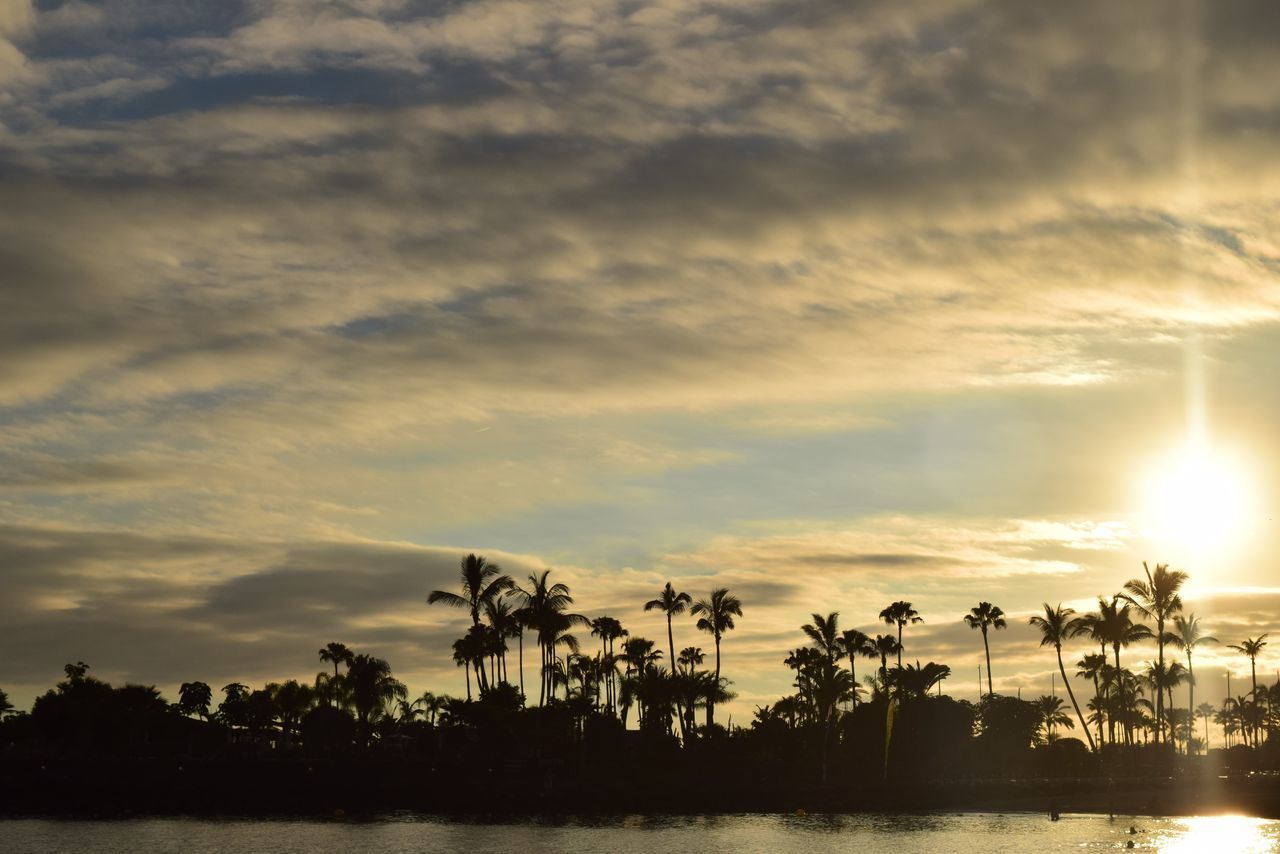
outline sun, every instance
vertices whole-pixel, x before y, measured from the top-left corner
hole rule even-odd
[[[1162,544],[1175,547],[1196,556],[1231,548],[1244,532],[1253,509],[1253,498],[1248,476],[1243,466],[1233,457],[1210,447],[1205,441],[1191,441],[1152,467],[1145,481],[1143,523],[1144,529]]]

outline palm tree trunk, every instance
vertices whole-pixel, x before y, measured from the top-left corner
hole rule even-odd
[[[1188,757],[1192,756],[1192,736],[1194,725],[1195,710],[1194,697],[1194,673],[1192,667],[1192,659],[1189,647],[1187,651],[1188,671],[1188,678],[1189,698],[1187,736],[1185,748]],[[1207,749],[1207,736],[1206,738],[1206,751]]]
[[[897,655],[897,665],[900,669],[902,666],[902,639],[903,623],[899,622],[897,626],[897,640],[898,644]]]
[[[988,696],[993,695],[991,664],[989,651],[988,632],[987,628],[984,623],[982,627],[982,633],[984,644],[984,649],[987,669],[988,685]]]
[[[467,692],[467,699],[469,703],[472,699],[470,666],[465,666],[464,671],[466,676]]]
[[[524,675],[523,668],[523,632],[517,635],[518,641],[518,665],[520,690],[522,705],[525,701]]]
[[[1155,742],[1158,746],[1161,742],[1162,725],[1164,720],[1163,709],[1163,695],[1162,686],[1157,685],[1155,689],[1156,699],[1156,715]],[[1163,679],[1168,677],[1164,672],[1164,621],[1162,616],[1157,618],[1158,671]]]
[[[1256,656],[1250,656],[1251,664],[1252,697],[1255,704],[1257,703],[1256,663]],[[1255,747],[1257,745],[1258,735],[1256,726],[1251,722],[1250,729],[1254,731],[1252,733]]]
[[[1061,646],[1059,643],[1056,647],[1057,658],[1060,674],[1064,684],[1068,691],[1069,697],[1077,715],[1078,720],[1080,721],[1081,727],[1089,742],[1090,750],[1096,752],[1097,748],[1090,732],[1088,726],[1083,717],[1082,713],[1066,675],[1061,653]],[[991,671],[988,666],[988,673]]]
[[[707,707],[707,726],[709,735],[709,728],[713,725],[714,721],[715,694],[719,692],[721,667],[720,637],[718,633],[715,635],[716,659],[715,682],[712,688],[712,695],[708,698]]]
[[[676,658],[674,650],[672,623],[672,615],[668,610],[667,616],[669,644],[669,648],[671,656],[670,662],[671,672],[674,680],[677,672]],[[681,741],[685,743],[684,718],[681,703],[677,692],[676,700],[677,718],[679,724]]]

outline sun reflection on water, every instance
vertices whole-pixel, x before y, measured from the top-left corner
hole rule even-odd
[[[1221,852],[1225,854],[1260,854],[1277,850],[1277,840],[1265,830],[1273,823],[1262,819],[1228,815],[1196,817],[1178,820],[1174,827],[1169,827],[1170,835],[1158,842],[1158,850],[1167,854],[1202,854],[1206,852]]]

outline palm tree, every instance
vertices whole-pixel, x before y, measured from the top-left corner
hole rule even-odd
[[[812,676],[813,695],[823,729],[821,757],[821,780],[824,784],[827,780],[829,748],[836,710],[840,702],[850,699],[856,691],[856,686],[849,671],[837,666],[831,658],[821,659]]]
[[[841,637],[844,650],[850,661],[850,672],[855,685],[855,690],[853,694],[853,706],[857,706],[856,673],[856,659],[860,657],[874,659],[879,655],[874,640],[866,634],[856,629],[849,629],[842,632]]]
[[[902,638],[903,627],[908,624],[915,624],[923,622],[923,618],[919,617],[918,612],[914,610],[911,603],[903,601],[896,601],[881,611],[879,617],[887,624],[897,626],[897,641],[898,645],[897,658],[897,664],[901,668]]]
[[[1204,702],[1195,708],[1195,714],[1203,719],[1205,738],[1204,743],[1205,751],[1207,754],[1209,747],[1209,731],[1208,726],[1210,718],[1216,713],[1215,707],[1208,702]]]
[[[439,603],[468,610],[475,626],[479,626],[481,614],[487,604],[513,586],[511,578],[501,573],[501,568],[496,564],[490,563],[482,556],[469,554],[460,559],[460,594],[442,590],[432,591],[427,598],[428,605]],[[478,677],[482,694],[487,688],[487,679],[484,672],[483,658],[481,658]]]
[[[672,620],[674,616],[683,614],[692,603],[692,599],[687,592],[676,592],[669,580],[657,598],[650,600],[644,604],[644,611],[661,610],[666,618],[670,657],[673,671],[676,665],[676,657],[673,637]],[[678,697],[676,698],[677,716],[680,727],[682,741],[685,737],[683,714]]]
[[[1173,633],[1169,639],[1170,643],[1184,650],[1186,656],[1187,678],[1189,693],[1189,702],[1188,709],[1195,709],[1194,698],[1195,679],[1192,663],[1192,655],[1195,648],[1202,645],[1218,642],[1216,638],[1206,635],[1202,630],[1199,620],[1194,613],[1186,616],[1178,616],[1175,620]],[[1191,731],[1194,721],[1189,716],[1187,729],[1186,744],[1187,754],[1191,755]],[[1206,750],[1207,748],[1207,727],[1206,729]]]
[[[283,741],[287,745],[298,726],[303,715],[311,708],[315,701],[315,691],[310,687],[291,679],[283,683],[270,683],[266,687],[274,703],[279,715]]]
[[[999,630],[1007,627],[1002,609],[987,602],[983,601],[964,616],[964,620],[971,629],[980,629],[983,638],[988,680],[988,695],[993,694],[991,664],[989,649],[988,634],[989,629]]]
[[[842,642],[838,626],[838,612],[832,612],[825,617],[818,613],[812,613],[813,623],[804,625],[800,628],[813,642],[829,663],[834,664],[843,654]]]
[[[1269,636],[1267,632],[1254,639],[1246,639],[1237,645],[1230,645],[1229,648],[1249,657],[1251,664],[1252,695],[1256,697],[1258,692],[1256,673],[1256,658],[1267,644],[1265,639]],[[1256,737],[1256,732],[1252,733]]]
[[[721,672],[721,641],[724,633],[735,628],[734,617],[742,617],[741,601],[726,588],[718,588],[713,590],[709,598],[697,600],[693,605],[689,613],[699,617],[696,625],[698,629],[712,634],[715,642],[716,664],[714,675],[716,685],[720,686]],[[707,703],[707,727],[714,723],[714,699]]]
[[[485,602],[484,607],[485,617],[492,631],[493,645],[497,653],[498,674],[495,681],[509,682],[505,658],[507,647],[506,638],[521,638],[521,628],[518,618],[508,602],[500,598],[494,598]]]
[[[950,676],[951,671],[948,666],[933,662],[929,662],[922,666],[917,662],[914,666],[909,664],[904,667],[896,667],[888,673],[889,683],[900,696],[921,699],[927,697],[930,690]]]
[[[691,646],[682,649],[677,660],[679,664],[686,668],[686,672],[692,673],[694,669],[704,663],[705,657],[701,647]]]
[[[882,691],[887,692],[887,659],[889,655],[897,654],[900,661],[901,645],[892,635],[881,635],[876,636],[873,642],[880,660],[880,685]]]
[[[353,656],[351,650],[344,644],[337,642],[331,642],[317,652],[322,662],[328,662],[332,663],[334,670],[332,686],[335,694],[339,677],[338,668],[339,664],[349,666]],[[336,696],[334,702],[336,703]]]
[[[1063,708],[1061,699],[1054,696],[1045,695],[1038,698],[1035,704],[1041,718],[1041,725],[1045,730],[1045,743],[1052,743],[1054,739],[1053,731],[1056,726],[1063,726],[1069,728],[1074,728],[1075,723]],[[1085,727],[1086,734],[1089,731]]]
[[[1100,682],[1102,676],[1108,667],[1106,655],[1102,653],[1093,653],[1084,655],[1077,663],[1077,677],[1092,680],[1095,689],[1094,700],[1090,707],[1097,711],[1096,721],[1099,746],[1103,743],[1104,735],[1103,726],[1106,716],[1103,688]],[[1079,633],[1088,633],[1084,626],[1084,617],[1077,620]]]
[[[362,736],[367,741],[372,720],[387,701],[407,696],[406,687],[392,676],[390,666],[385,660],[366,654],[356,654],[347,668],[351,694]]]
[[[1120,676],[1124,673],[1120,663],[1120,649],[1151,636],[1150,629],[1132,620],[1132,604],[1117,596],[1108,601],[1099,597],[1099,608],[1096,617],[1090,617],[1091,631],[1112,649],[1115,669]],[[1128,718],[1129,705],[1135,698],[1126,691],[1129,683],[1121,679],[1115,683],[1119,689],[1118,699]],[[1126,723],[1125,730],[1126,742],[1132,742],[1132,723]]]
[[[1154,620],[1156,625],[1155,638],[1158,650],[1157,665],[1164,671],[1164,646],[1168,638],[1165,632],[1166,621],[1182,610],[1182,602],[1179,591],[1189,576],[1184,572],[1169,569],[1167,564],[1157,564],[1153,572],[1144,560],[1143,564],[1145,579],[1132,579],[1125,583],[1121,597],[1136,606],[1147,619]],[[1163,717],[1163,694],[1156,691],[1156,718],[1160,721]],[[1156,743],[1160,743],[1160,729],[1156,729]]]
[[[528,576],[529,588],[511,587],[511,594],[519,604],[519,618],[523,624],[536,630],[542,659],[539,704],[544,704],[549,697],[554,698],[552,674],[557,662],[556,648],[562,646],[577,652],[579,647],[576,638],[569,631],[576,626],[590,626],[590,621],[584,616],[566,611],[574,602],[568,586],[558,582],[553,584],[549,582],[550,570],[544,570],[541,574]]]
[[[0,690],[0,718],[3,718],[3,716],[12,712],[14,708],[7,695],[1,688]],[[206,710],[208,705],[206,701]]]
[[[1036,615],[1029,618],[1029,624],[1039,629],[1042,635],[1040,646],[1050,645],[1054,647],[1059,671],[1073,707],[1089,742],[1090,749],[1096,751],[1097,747],[1082,714],[1066,673],[1062,657],[1062,646],[1063,642],[1078,635],[1081,631],[1080,624],[1074,617],[1075,613],[1074,609],[1064,607],[1060,604],[1055,608],[1043,602],[1044,616]]]

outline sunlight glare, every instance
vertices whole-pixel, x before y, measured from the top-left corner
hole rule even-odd
[[[1213,449],[1205,442],[1193,440],[1154,468],[1146,481],[1144,503],[1144,528],[1160,542],[1181,548],[1199,556],[1230,547],[1234,539],[1243,534],[1251,509],[1252,499],[1248,479],[1242,467],[1233,459]]]
[[[1164,854],[1189,854],[1193,852],[1220,851],[1236,854],[1250,854],[1273,851],[1274,839],[1269,837],[1265,829],[1272,823],[1262,819],[1228,815],[1196,817],[1183,820],[1184,830],[1173,838],[1160,841],[1159,850]]]

